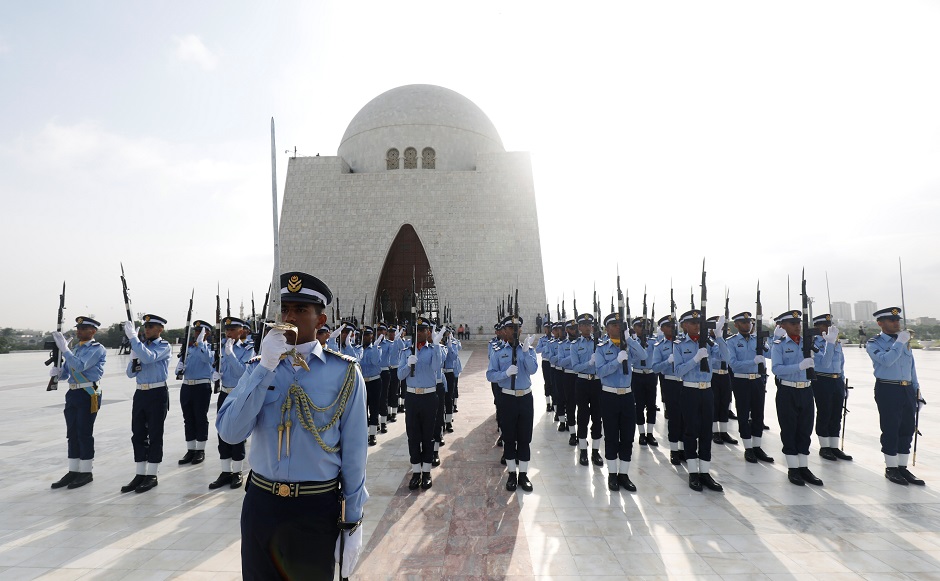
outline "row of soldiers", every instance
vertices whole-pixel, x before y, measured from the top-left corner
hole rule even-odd
[[[776,386],[775,401],[789,481],[797,486],[824,484],[809,468],[808,460],[814,424],[821,457],[829,461],[852,460],[838,445],[843,410],[847,396],[842,345],[829,313],[812,318],[816,332],[809,340],[802,337],[802,312],[794,310],[778,315],[771,343],[765,342],[758,348],[754,317],[746,310],[731,317],[737,333],[723,338],[724,316],[703,321],[699,311],[692,309],[675,318],[669,315],[656,321],[659,331],[655,337],[647,337],[648,322],[640,317],[626,325],[618,313],[609,314],[602,323],[606,334],[597,333],[594,316],[584,313],[575,320],[543,324],[544,333],[534,350],[541,354],[548,413],[554,412],[559,432],[568,433],[570,445],[578,447],[579,464],[588,466],[588,435],[591,441],[591,462],[597,466],[608,465],[608,489],[637,490],[629,475],[634,438],[638,431],[640,446],[659,446],[655,436],[657,383],[661,386],[672,465],[686,464],[692,490],[723,490],[711,473],[711,443],[738,443],[728,432],[729,408],[733,394],[745,462],[775,462],[762,448],[767,373],[766,362],[770,360]],[[908,343],[910,334],[900,330],[900,308],[892,307],[873,313],[883,332],[869,340],[866,347],[875,367],[875,397],[881,418],[882,448],[886,464],[885,477],[894,484],[925,484],[908,470],[916,411],[923,404]],[[498,333],[491,343],[491,371],[494,354],[505,350],[508,340]],[[811,341],[811,356],[804,357],[803,340]],[[706,347],[700,347],[700,333],[708,333]],[[497,404],[497,419],[504,428],[500,408]],[[600,450],[601,439],[605,445],[603,459]]]

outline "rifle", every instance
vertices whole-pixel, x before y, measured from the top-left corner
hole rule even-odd
[[[643,300],[642,307],[642,315],[644,327],[645,328],[648,313],[647,308],[647,290],[645,284],[644,286]],[[647,338],[645,332],[640,338],[641,344],[645,351],[647,347]],[[641,366],[646,366],[645,358],[641,360]]]
[[[189,304],[185,330],[185,342],[180,352],[179,357],[181,363],[184,367],[188,351],[189,342],[190,342],[192,314],[193,309],[194,289],[193,290]],[[176,374],[176,380],[182,380],[184,374],[181,372]]]
[[[848,407],[847,409],[848,390],[855,389],[851,386],[850,386],[847,378],[844,378],[845,393],[845,397],[843,403],[842,426],[841,435],[840,450],[844,451],[845,427],[846,417],[849,412]]]
[[[132,309],[127,286],[126,279],[123,267],[123,263],[120,263],[122,288],[125,305],[127,320],[133,324],[134,318],[132,314]],[[140,371],[141,365],[138,358],[132,358],[132,371]]]
[[[620,350],[623,351],[627,350],[625,327],[626,323],[625,318],[625,307],[624,294],[621,289],[619,270],[619,265],[618,263],[616,277],[618,306],[617,317],[620,329]],[[622,370],[623,374],[628,376],[630,370],[629,365],[629,361],[622,361]],[[628,305],[626,308],[629,313]]]
[[[673,329],[673,335],[672,339],[673,341],[677,338],[678,332],[677,309],[677,305],[674,299],[674,294],[672,280],[670,283],[670,313],[672,321]]]
[[[251,328],[250,330],[252,334],[257,330],[257,322],[253,292],[252,290],[251,301]]]
[[[693,311],[695,309],[694,296],[694,288],[690,286],[690,307]]]
[[[412,290],[412,308],[411,306],[413,329],[414,333],[413,337],[411,350],[413,356],[416,355],[417,333],[417,299],[415,275],[415,268],[413,265]],[[410,376],[414,378],[415,372],[415,366],[413,363],[410,367]]]
[[[255,333],[253,335],[254,350],[256,355],[260,353],[261,347],[261,342],[264,326],[266,321],[268,305],[271,287],[269,282],[269,288],[265,296],[260,316],[260,319],[256,327]]]
[[[601,333],[600,332],[600,307],[597,295],[596,286],[595,282],[593,294],[593,299],[594,321],[592,326],[593,344],[594,342],[593,350],[595,354],[600,340]]]
[[[519,332],[520,328],[519,321],[518,289],[518,287],[515,290],[515,298],[514,303],[510,303],[513,309],[512,317],[513,331],[513,346],[511,363],[514,367],[517,363],[517,354],[519,343]],[[515,390],[516,380],[516,375],[511,375],[511,389]]]
[[[700,297],[701,313],[700,317],[701,323],[698,345],[700,349],[708,347],[708,331],[705,323],[707,319],[706,313],[707,291],[706,281],[705,260],[703,257],[703,263],[701,281],[701,299]],[[706,357],[700,361],[700,371],[705,372],[711,372],[710,365]]]
[[[812,357],[812,354],[815,349],[810,332],[809,309],[809,299],[806,288],[805,268],[801,276],[802,280],[801,287],[802,301],[802,331],[803,335],[802,342],[802,349],[804,359]],[[814,367],[806,368],[806,376],[808,381],[814,381],[817,377]]]
[[[367,295],[364,295],[364,300],[363,302],[361,314],[360,329],[365,326],[365,309],[367,297]]]
[[[724,323],[721,332],[721,337],[726,340],[729,337],[728,320],[730,318],[729,303],[729,291],[726,287],[725,292],[724,315]],[[721,360],[720,367],[723,370],[727,370],[727,362]],[[719,331],[716,328],[716,337]]]
[[[763,343],[762,305],[760,295],[759,280],[757,284],[756,306],[755,310],[756,322],[755,336],[756,342],[756,349],[755,356],[764,356]],[[766,367],[765,363],[758,363],[758,373],[762,376],[766,376]]]
[[[912,466],[916,466],[916,455],[919,435],[921,435],[919,428],[919,417],[921,405],[926,403],[922,396],[920,388],[918,387],[916,393],[915,425],[912,458]],[[903,278],[903,272],[900,256],[899,258],[899,275],[902,305],[902,314],[904,330],[908,330],[906,318],[906,308],[904,295]],[[909,340],[905,348],[911,350]],[[909,331],[912,338],[914,333]],[[912,351],[911,355],[913,359]]]
[[[221,313],[220,290],[218,284],[217,285],[216,325],[219,335],[213,334],[211,346],[214,352],[213,360],[213,367],[217,372],[221,373],[221,353],[222,319]],[[220,393],[220,380],[214,381],[213,393]]]
[[[578,315],[578,310],[576,304],[576,297],[574,291],[573,294],[573,304],[574,318],[577,323]]]
[[[63,359],[62,355],[57,344],[53,341],[50,347],[51,351],[49,359],[44,362],[45,366],[53,365],[55,367],[61,368]],[[59,305],[57,315],[57,332],[61,333],[63,327],[64,319],[66,284],[64,280],[62,292],[59,297]],[[58,374],[51,376],[47,385],[46,391],[52,391],[57,389],[59,379]]]

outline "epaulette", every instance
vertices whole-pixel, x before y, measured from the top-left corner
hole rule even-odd
[[[877,337],[878,336],[876,336],[867,340],[867,343],[871,343],[875,341],[876,341]]]
[[[355,363],[358,361],[352,357],[333,350],[328,348],[324,348],[323,351],[329,354],[340,358],[350,363]]]
[[[608,344],[610,342],[609,338],[602,338],[597,344],[598,347]]]
[[[247,365],[251,365],[259,363],[261,360],[261,358],[260,354],[252,357],[248,360]]]
[[[783,340],[781,339],[776,339],[772,342],[775,344],[779,344],[782,343]]]

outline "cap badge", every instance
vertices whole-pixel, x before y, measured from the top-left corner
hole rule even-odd
[[[77,319],[76,317],[76,323],[80,325],[83,324],[84,319],[82,317],[78,317]]]
[[[144,322],[149,322],[151,318],[149,315],[145,315],[147,316],[144,316]]]
[[[900,314],[900,310],[896,308],[893,308],[891,311],[892,315],[894,315],[896,316]]]
[[[796,318],[800,318],[802,312],[795,310],[791,312],[792,317]]]
[[[831,315],[826,315],[826,317],[825,317],[827,321],[831,321],[832,318]]]
[[[231,320],[230,318],[226,318],[224,322],[225,325],[229,325],[231,324]]]
[[[288,281],[287,288],[290,293],[295,293],[299,292],[302,288],[302,281],[299,276],[293,275]]]
[[[692,315],[690,315],[694,318],[696,318],[700,317],[700,313],[696,311],[693,311]]]

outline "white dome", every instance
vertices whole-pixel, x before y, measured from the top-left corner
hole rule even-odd
[[[435,170],[475,170],[477,154],[483,152],[505,152],[496,128],[483,111],[467,98],[449,89],[432,85],[406,85],[388,91],[378,96],[365,105],[350,122],[338,149],[338,155],[344,159],[354,173],[389,171],[386,160],[389,150],[396,149],[403,160],[399,167],[404,168],[405,150],[414,147],[418,156],[417,169],[422,169],[422,153],[427,147],[434,150]]]

